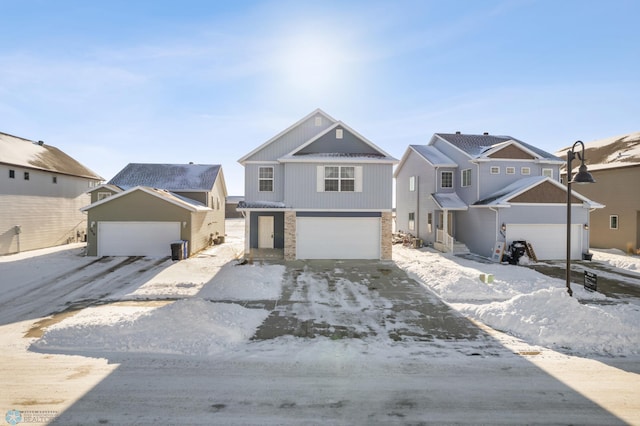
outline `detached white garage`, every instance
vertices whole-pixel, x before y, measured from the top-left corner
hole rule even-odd
[[[531,243],[538,259],[543,260],[551,260],[566,259],[566,225],[562,224],[506,224],[506,240],[509,244],[514,241],[524,240]],[[573,224],[571,231],[571,259],[581,259],[582,254],[583,236],[582,224]]]
[[[381,253],[381,217],[303,217],[296,218],[296,258],[301,259],[380,259]]]
[[[180,222],[141,222],[137,221],[125,222],[117,222],[105,221],[97,223],[98,241],[98,256],[139,256],[160,257],[171,256],[171,243],[180,239]]]

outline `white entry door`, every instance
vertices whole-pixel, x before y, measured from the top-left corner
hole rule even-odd
[[[258,248],[274,249],[274,216],[258,216]]]

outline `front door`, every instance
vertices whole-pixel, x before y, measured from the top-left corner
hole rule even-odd
[[[258,216],[258,248],[273,249],[274,247],[274,216]]]

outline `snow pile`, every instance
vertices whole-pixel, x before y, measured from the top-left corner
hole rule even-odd
[[[212,303],[201,299],[190,299],[175,302],[159,308],[120,306],[104,306],[85,309],[76,315],[50,327],[43,338],[34,343],[32,347],[42,350],[68,350],[72,348],[79,348],[85,351],[116,352],[158,353],[203,356],[222,352],[247,341],[268,315],[268,311],[261,309],[248,309],[235,304]]]
[[[569,297],[563,280],[548,277],[528,268],[498,264],[483,264],[427,250],[415,250],[394,245],[394,258],[398,265],[419,279],[429,288],[462,313],[484,323],[493,328],[523,339],[532,344],[575,353],[613,355],[623,355],[640,354],[640,306],[610,299],[599,293],[591,293],[578,286],[573,287],[575,297]],[[488,284],[478,279],[482,273],[494,275],[494,281]],[[609,255],[611,264],[618,263],[614,259],[622,256]],[[591,304],[581,304],[579,300],[595,302]],[[627,269],[632,269],[635,264],[627,264]]]
[[[593,260],[607,264],[613,267],[630,271],[636,272],[640,274],[640,256],[629,256],[622,251],[617,249],[589,249],[593,254]]]

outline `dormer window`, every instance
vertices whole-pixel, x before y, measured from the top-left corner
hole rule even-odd
[[[337,129],[336,130],[336,139],[343,139],[343,129],[339,128]]]

